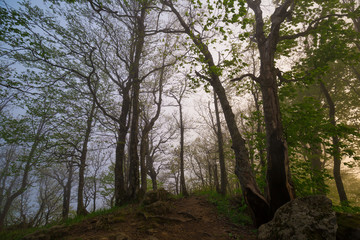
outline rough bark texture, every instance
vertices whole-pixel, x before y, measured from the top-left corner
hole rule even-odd
[[[326,99],[329,109],[329,118],[330,122],[334,129],[332,137],[333,150],[332,155],[333,153],[334,167],[333,172],[336,185],[340,200],[340,201],[342,205],[346,205],[348,204],[348,200],[344,187],[341,176],[341,164],[340,145],[340,141],[338,136],[336,132],[336,126],[335,109],[335,105],[333,101],[329,92],[323,82],[320,81],[320,87]]]
[[[290,175],[288,154],[288,150],[281,123],[279,103],[277,92],[276,81],[274,87],[262,87],[263,105],[267,139],[267,182],[269,191],[270,203],[273,214],[281,206],[295,197],[293,188],[290,183]]]
[[[261,1],[256,1],[248,0],[247,2],[250,8],[254,11],[256,23],[255,27],[256,29],[255,36],[260,56],[260,75],[256,80],[259,82],[262,94],[264,116],[266,129],[267,149],[267,181],[269,193],[269,198],[272,214],[281,206],[295,197],[295,192],[291,182],[289,166],[288,152],[287,143],[285,139],[281,120],[280,107],[278,95],[277,76],[277,70],[275,67],[274,55],[275,57],[276,47],[279,41],[279,32],[281,23],[285,20],[289,13],[286,9],[295,1],[291,0],[286,0],[275,10],[271,17],[271,27],[269,35],[265,37],[264,24],[261,7]]]

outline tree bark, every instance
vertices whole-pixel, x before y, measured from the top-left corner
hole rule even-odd
[[[183,117],[182,106],[180,101],[178,101],[179,106],[180,122],[180,193],[184,195],[182,196],[188,196],[188,192],[187,191],[185,182],[184,165],[184,132]]]
[[[130,67],[129,76],[133,84],[132,87],[132,115],[130,133],[129,157],[130,157],[129,173],[128,190],[126,200],[129,201],[137,201],[139,192],[139,160],[138,149],[139,119],[140,114],[139,103],[140,85],[141,79],[139,78],[140,68],[140,62],[145,40],[145,18],[147,14],[147,4],[145,1],[140,7],[140,15],[135,17],[135,26],[136,28],[134,34],[135,38],[134,47],[135,48]]]
[[[70,202],[71,192],[73,177],[73,163],[69,162],[67,167],[68,169],[68,178],[66,183],[63,187],[64,192],[63,196],[62,217],[63,220],[67,219],[69,214],[70,208]]]
[[[85,206],[84,205],[84,200],[83,193],[84,195],[85,177],[85,173],[88,145],[92,129],[93,119],[95,114],[96,104],[95,99],[94,99],[88,116],[85,135],[84,137],[84,141],[82,147],[80,159],[79,172],[78,194],[77,205],[77,215],[87,215],[88,213]]]
[[[332,153],[334,162],[334,167],[333,172],[336,185],[341,205],[348,205],[348,200],[344,187],[341,176],[341,161],[340,146],[340,142],[339,137],[336,130],[336,118],[335,116],[336,112],[335,105],[332,99],[330,94],[325,85],[321,80],[319,83],[322,91],[326,99],[327,103],[329,107],[329,120],[334,129],[333,130],[332,139],[333,145],[333,149]]]
[[[117,133],[116,151],[115,160],[115,167],[114,171],[115,179],[115,192],[114,196],[115,200],[115,206],[121,206],[123,202],[125,195],[125,189],[124,168],[125,154],[126,136],[129,128],[127,122],[127,117],[129,113],[130,107],[130,101],[129,94],[128,90],[123,92],[123,99],[120,117],[119,118],[119,127]]]
[[[260,8],[261,1],[257,1],[247,0],[249,7],[254,11],[256,24],[255,35],[256,40],[260,56],[260,75],[255,79],[259,83],[262,94],[264,116],[266,129],[267,149],[267,181],[269,193],[269,199],[272,215],[281,206],[287,202],[295,198],[295,192],[291,182],[287,143],[284,134],[281,120],[280,107],[278,95],[277,76],[277,71],[274,58],[279,39],[280,25],[285,20],[289,13],[286,9],[293,4],[294,0],[287,0],[277,7],[271,17],[271,27],[269,35],[266,38],[264,30],[264,24],[261,7]]]
[[[202,54],[207,65],[208,66],[210,78],[203,76],[202,77],[211,84],[218,97],[224,113],[225,118],[232,140],[232,148],[235,154],[235,158],[236,164],[235,169],[235,173],[240,182],[244,198],[252,213],[253,221],[256,226],[258,226],[271,220],[271,216],[268,202],[262,195],[258,187],[249,162],[248,152],[245,145],[245,141],[242,137],[237,126],[234,113],[228,101],[224,87],[223,87],[219,77],[215,71],[211,71],[216,67],[214,63],[213,58],[207,47],[198,36],[195,36],[193,32],[173,5],[171,1],[167,1],[163,0],[162,2],[171,9],[178,19],[185,32]]]
[[[223,146],[223,139],[221,126],[220,115],[218,107],[218,103],[216,94],[214,91],[214,101],[216,120],[217,130],[218,150],[219,162],[220,166],[221,180],[221,186],[220,193],[225,196],[226,195],[227,185],[227,175],[225,162],[225,158]],[[217,172],[217,166],[216,168],[216,174]],[[215,160],[215,164],[216,166],[216,162]]]

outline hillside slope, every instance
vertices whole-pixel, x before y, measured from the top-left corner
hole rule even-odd
[[[45,240],[50,239],[81,240],[156,240],[216,240],[245,239],[249,240],[256,239],[256,234],[253,227],[249,227],[235,226],[222,216],[219,216],[215,206],[207,201],[205,197],[195,196],[191,197],[167,201],[156,204],[150,208],[140,209],[134,206],[125,208],[111,214],[106,215],[89,219],[69,227],[61,226],[55,226],[49,229],[29,235],[23,239],[30,240]]]

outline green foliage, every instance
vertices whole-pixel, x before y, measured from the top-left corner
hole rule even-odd
[[[316,193],[315,189],[318,188],[326,189],[328,187],[322,183],[330,177],[325,169],[319,170],[312,170],[311,158],[316,157],[320,158],[322,156],[314,156],[314,150],[311,146],[316,146],[321,143],[326,144],[330,136],[328,129],[331,126],[328,122],[319,102],[315,99],[311,97],[304,97],[301,101],[291,104],[282,104],[282,114],[285,134],[288,142],[290,163],[292,178],[298,196],[304,196]]]
[[[85,216],[82,215],[78,216],[73,217],[75,218],[70,218],[66,219],[63,223],[67,226],[70,226],[83,221],[87,219],[91,219],[92,218],[109,214],[119,211],[119,210],[124,208],[128,206],[126,205],[119,207],[115,206],[111,208],[107,209],[101,209],[94,211],[96,212],[89,213],[89,214]],[[47,227],[49,227],[48,225]]]
[[[233,204],[231,202],[232,197],[230,196],[224,196],[212,190],[204,190],[194,193],[198,195],[206,196],[209,202],[210,202],[216,206],[220,214],[221,214],[226,217],[232,222],[236,224],[243,225],[248,225],[252,223],[251,218],[245,213],[247,206],[243,200],[242,196],[241,198],[241,202],[240,204],[237,202]],[[238,196],[234,196],[234,197],[239,198],[240,196],[236,195]]]
[[[38,230],[37,228],[28,228],[24,229],[15,229],[17,230],[8,229],[1,231],[0,232],[0,239],[3,240],[19,240],[23,239],[26,235],[30,234]]]
[[[352,206],[338,205],[333,205],[333,210],[337,212],[353,214],[359,214],[360,212],[360,207],[356,206]]]

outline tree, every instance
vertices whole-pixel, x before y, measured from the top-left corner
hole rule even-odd
[[[27,114],[21,119],[11,119],[13,118],[2,119],[2,127],[0,131],[2,140],[9,144],[15,144],[19,149],[19,154],[11,154],[4,159],[5,168],[3,174],[14,176],[11,178],[3,175],[1,186],[3,186],[0,202],[0,228],[3,228],[6,222],[7,215],[11,208],[14,201],[26,191],[30,184],[30,176],[31,172],[41,159],[41,157],[47,147],[47,144],[51,121],[55,113],[53,112],[51,99],[46,93],[27,103]]]
[[[217,97],[215,91],[214,93],[214,104],[215,108],[216,124],[216,131],[215,131],[217,136],[219,161],[220,165],[221,181],[221,193],[222,195],[226,195],[227,181],[227,177],[225,163],[225,159],[223,145],[224,145],[221,127],[220,116],[219,110],[218,107],[218,102]]]
[[[215,65],[212,54],[211,54],[207,45],[203,41],[200,35],[195,35],[195,33],[192,29],[191,24],[186,23],[186,22],[175,6],[172,1],[163,1],[161,2],[172,11],[177,18],[182,28],[183,29],[176,32],[182,32],[188,36],[196,48],[202,61],[205,65],[206,73],[210,76],[208,77],[197,72],[197,75],[206,81],[212,86],[218,97],[224,113],[225,118],[232,140],[232,149],[234,150],[236,162],[236,167],[235,172],[240,182],[243,194],[246,202],[249,206],[253,214],[254,223],[258,226],[266,222],[271,219],[268,202],[262,195],[258,187],[249,162],[248,155],[244,140],[240,133],[236,123],[235,116],[230,105],[220,79],[221,70]]]
[[[187,81],[185,78],[185,80],[181,82],[181,86],[178,90],[172,89],[169,93],[172,98],[176,101],[177,106],[179,109],[179,118],[177,121],[178,126],[180,130],[180,150],[179,154],[180,166],[180,193],[184,195],[184,196],[188,196],[189,195],[186,188],[185,178],[184,161],[184,135],[185,129],[183,117],[183,108],[182,101],[185,95],[188,86],[187,85]]]

